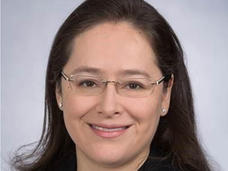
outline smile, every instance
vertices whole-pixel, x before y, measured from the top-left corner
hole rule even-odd
[[[114,138],[119,136],[125,133],[126,131],[130,126],[111,126],[101,125],[89,124],[90,127],[95,134],[100,137],[105,138]]]

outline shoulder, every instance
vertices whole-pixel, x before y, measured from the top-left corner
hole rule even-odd
[[[72,155],[68,157],[63,159],[57,163],[55,169],[53,170],[58,171],[75,171],[76,169],[76,160],[75,155]]]
[[[172,165],[170,161],[171,160],[158,158],[157,157],[153,157],[149,156],[145,162],[139,170],[140,171],[180,171],[173,166]]]
[[[152,146],[150,153],[147,159],[138,171],[181,171],[174,166],[173,167],[172,160],[172,156],[170,155],[165,157],[164,153],[160,152],[162,151],[158,149],[160,148],[154,148],[156,147]]]

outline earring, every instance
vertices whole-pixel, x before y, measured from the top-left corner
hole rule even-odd
[[[162,108],[162,112],[165,113],[166,111],[166,109],[164,108]]]
[[[59,104],[59,108],[62,109],[63,105],[61,101]]]

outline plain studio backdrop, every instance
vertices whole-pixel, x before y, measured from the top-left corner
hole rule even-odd
[[[58,29],[65,19],[83,0],[31,0],[2,0],[1,4],[2,14],[1,41],[2,45],[1,77],[2,81],[1,90],[1,98],[2,102],[1,115],[1,162],[3,171],[10,170],[8,163],[10,157],[16,149],[22,145],[36,141],[40,138],[42,127],[44,112],[44,87],[45,73],[49,52],[55,35]],[[164,0],[148,0],[168,21],[173,28],[182,43],[185,53],[185,61],[190,75],[193,91],[199,137],[202,144],[208,155],[209,160],[216,170],[224,171],[228,170],[227,148],[228,142],[228,71],[228,1],[224,0],[174,0],[170,1]]]

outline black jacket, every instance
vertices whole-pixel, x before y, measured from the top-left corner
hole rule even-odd
[[[155,159],[149,156],[147,159],[138,171],[178,171],[178,170],[174,168],[171,164],[169,160],[163,160]],[[76,160],[74,156],[71,156],[71,157],[66,160],[65,159],[62,163],[61,161],[60,165],[54,170],[59,171],[76,171]]]

